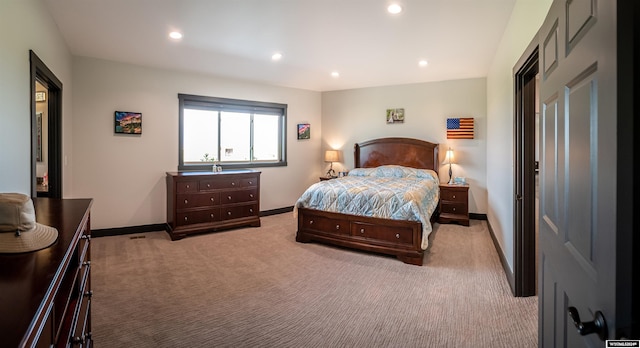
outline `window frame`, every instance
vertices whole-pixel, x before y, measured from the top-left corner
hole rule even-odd
[[[184,94],[178,94],[179,104],[179,139],[178,170],[185,171],[210,171],[213,163],[202,162],[204,164],[184,164],[184,109],[192,107],[204,110],[251,113],[251,121],[254,113],[260,113],[277,114],[279,118],[279,147],[280,159],[276,161],[255,161],[251,160],[246,162],[228,162],[228,163],[217,161],[216,163],[228,169],[271,167],[287,166],[286,150],[287,146],[286,128],[287,122],[287,104],[214,97]],[[253,145],[254,129],[252,120],[250,128],[250,136],[251,142]],[[220,151],[220,133],[224,131],[218,127],[218,151]],[[251,147],[249,156],[253,157],[253,150]]]

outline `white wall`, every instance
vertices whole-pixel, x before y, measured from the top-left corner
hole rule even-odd
[[[406,137],[420,139],[440,144],[440,154],[442,162],[447,148],[451,147],[454,151],[458,164],[453,165],[453,176],[464,176],[470,184],[470,212],[483,214],[487,212],[486,167],[486,78],[469,79],[379,87],[327,92],[322,93],[322,150],[333,148],[343,150],[344,162],[333,167],[352,169],[354,165],[353,148],[355,143],[382,137]],[[453,117],[473,117],[475,124],[475,138],[467,140],[446,140],[446,119]],[[385,117],[388,108],[405,108],[405,119],[403,123],[387,124]],[[448,166],[441,166],[439,173],[441,182],[448,182]]]
[[[319,92],[262,85],[254,83],[211,77],[195,74],[130,65],[89,58],[75,57],[73,62],[75,91],[73,105],[75,118],[73,126],[74,136],[74,196],[95,198],[92,210],[92,227],[96,229],[134,226],[166,222],[166,195],[165,172],[178,170],[178,93],[270,102],[288,104],[287,138],[288,150],[287,155],[288,167],[261,168],[261,211],[292,206],[305,189],[318,179],[317,174],[320,170],[321,96]],[[115,110],[142,112],[142,135],[114,135],[114,114]],[[311,123],[311,140],[297,140],[297,123]]]
[[[513,178],[514,174],[513,151],[514,88],[513,69],[529,44],[534,38],[546,15],[551,4],[552,0],[519,0],[516,4],[490,69],[487,79],[487,165],[488,219],[510,267],[513,271],[514,215],[514,191]]]
[[[64,139],[62,146],[63,155],[68,157],[70,163],[72,111],[71,113],[72,87],[71,81],[72,69],[72,58],[46,6],[39,0],[0,0],[0,7],[0,192],[18,192],[30,194],[31,184],[31,146],[30,73],[29,50],[33,50],[63,84],[62,129]],[[66,165],[63,169],[63,195],[67,196],[71,189],[72,176]]]

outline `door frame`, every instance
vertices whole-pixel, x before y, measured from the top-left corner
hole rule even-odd
[[[640,299],[633,295],[640,293],[640,256],[637,251],[640,250],[640,239],[638,232],[640,225],[640,218],[637,213],[639,209],[637,199],[640,195],[640,185],[634,185],[640,172],[640,152],[634,151],[640,144],[634,137],[640,130],[640,69],[634,64],[640,57],[640,48],[637,43],[640,38],[640,23],[635,19],[640,18],[640,6],[634,1],[625,1],[617,0],[617,104],[618,108],[617,127],[617,207],[616,263],[617,271],[616,291],[617,337],[640,339]]]
[[[537,88],[535,80],[538,73],[539,51],[536,40],[530,43],[514,69],[514,87],[515,91],[514,112],[514,273],[512,291],[515,297],[533,296],[537,294],[536,275],[536,248],[537,238],[535,230],[535,129],[536,90]]]
[[[37,197],[36,162],[37,138],[35,88],[36,79],[48,88],[47,98],[48,102],[48,160],[49,190],[47,196],[53,198],[62,198],[62,93],[63,87],[61,82],[36,54],[33,50],[29,50],[30,66],[30,85],[31,95],[30,99],[31,123],[31,197]]]

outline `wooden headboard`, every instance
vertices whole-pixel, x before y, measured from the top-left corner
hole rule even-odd
[[[439,165],[438,144],[427,142],[422,140],[407,138],[381,138],[354,144],[355,168],[366,168],[375,167],[383,165],[399,165],[421,169],[433,169],[437,174]]]

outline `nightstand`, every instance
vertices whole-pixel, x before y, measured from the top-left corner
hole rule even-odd
[[[440,184],[440,196],[439,209],[440,213],[438,222],[443,224],[455,222],[469,227],[468,195],[469,185],[458,185]]]

